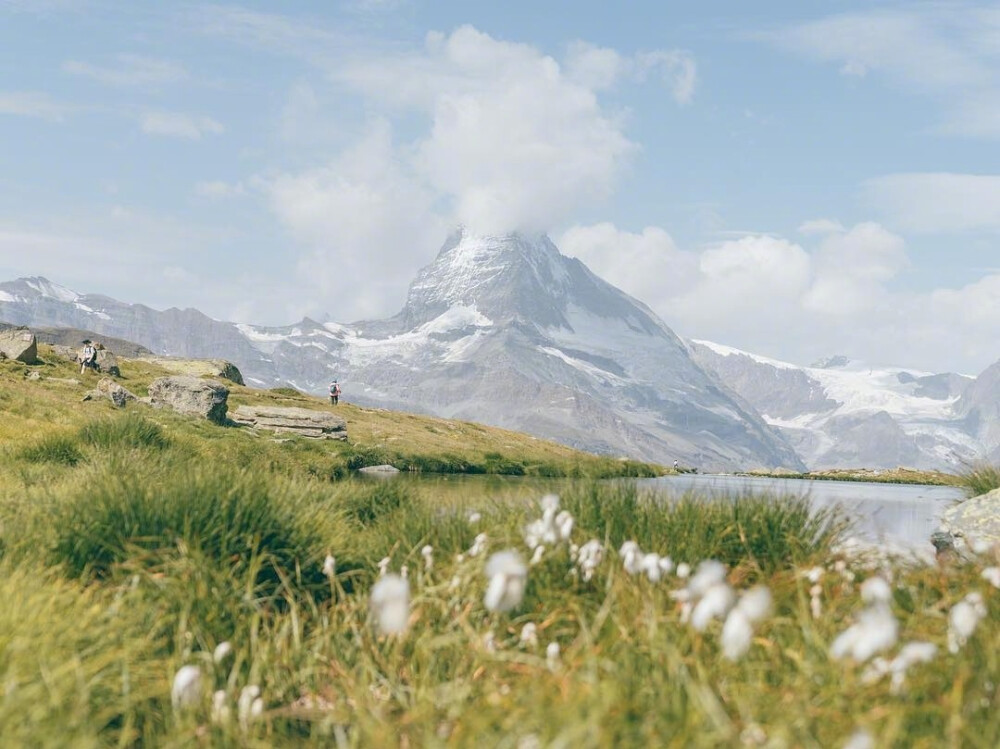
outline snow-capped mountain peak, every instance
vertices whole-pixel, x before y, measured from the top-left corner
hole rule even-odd
[[[28,301],[32,299],[44,298],[71,303],[79,299],[81,295],[63,286],[56,284],[41,276],[21,278],[11,282],[0,283],[0,299],[7,302],[16,301]]]

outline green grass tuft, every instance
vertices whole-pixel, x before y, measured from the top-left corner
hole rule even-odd
[[[20,459],[30,463],[54,463],[72,467],[83,461],[85,457],[79,446],[75,437],[63,434],[50,434],[20,449],[17,454]]]
[[[980,496],[1000,487],[1000,467],[986,463],[980,463],[972,466],[959,476],[961,485],[973,496]]]
[[[80,438],[86,444],[105,450],[116,448],[148,448],[162,450],[169,446],[170,442],[160,425],[134,413],[130,412],[122,416],[116,416],[93,421],[84,425],[80,430]]]
[[[139,559],[148,567],[159,564],[190,547],[206,558],[226,567],[247,567],[254,557],[265,556],[269,563],[259,569],[255,583],[280,587],[283,575],[313,589],[324,582],[319,570],[325,550],[319,527],[297,512],[304,499],[291,485],[233,470],[203,468],[192,471],[181,465],[162,468],[147,466],[142,473],[130,473],[127,461],[114,461],[87,481],[88,490],[65,502],[59,513],[53,556],[73,576],[107,578],[121,564]]]

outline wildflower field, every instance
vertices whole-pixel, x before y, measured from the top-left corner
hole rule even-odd
[[[508,435],[471,449],[468,434],[419,454],[414,441],[380,421],[381,439],[345,447],[268,440],[136,405],[119,414],[108,405],[64,397],[63,385],[25,381],[23,367],[0,366],[0,601],[0,732],[4,746],[261,746],[411,747],[804,746],[995,747],[999,745],[1000,575],[996,549],[945,566],[873,565],[836,551],[845,523],[834,513],[813,514],[804,499],[749,497],[735,503],[694,496],[666,504],[626,483],[580,475],[607,475],[613,465],[568,453],[542,457]],[[535,473],[578,477],[549,487],[532,485],[529,500],[489,486],[445,494],[410,481],[356,481],[335,468],[352,456],[391,450],[432,459],[435,453],[546,468]],[[407,428],[462,432],[463,425],[430,420]],[[130,386],[140,391],[147,373],[133,372]]]

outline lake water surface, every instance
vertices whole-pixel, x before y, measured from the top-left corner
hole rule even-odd
[[[882,543],[894,547],[901,547],[925,554],[933,550],[929,541],[930,535],[938,526],[941,513],[955,501],[966,496],[961,488],[923,485],[765,478],[722,475],[682,474],[638,481],[639,485],[674,496],[693,491],[710,495],[736,498],[750,494],[764,494],[808,497],[816,508],[838,505],[855,521],[854,535],[865,541]]]
[[[776,496],[807,497],[816,508],[838,505],[855,521],[853,535],[863,542],[880,544],[897,551],[908,550],[927,557],[934,552],[929,540],[932,532],[937,529],[942,511],[965,495],[961,488],[923,485],[766,478],[707,474],[683,474],[650,479],[635,480],[640,487],[661,492],[668,497],[693,492],[704,496],[736,499],[749,494],[765,494]],[[558,492],[570,481],[562,480],[493,476],[402,474],[399,479],[412,481],[439,501],[459,501],[468,496],[489,496],[499,500],[522,501],[536,499],[546,492]]]

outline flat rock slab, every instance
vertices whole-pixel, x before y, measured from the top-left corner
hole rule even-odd
[[[968,542],[984,542],[991,545],[1000,544],[1000,488],[983,495],[965,500],[942,512],[942,528],[957,537],[962,537]]]
[[[36,336],[29,330],[22,328],[0,331],[0,359],[9,359],[32,365],[37,359],[37,343]]]
[[[344,419],[328,412],[295,407],[239,406],[231,416],[232,420],[237,423],[257,428],[302,435],[310,438],[347,440],[347,426]]]
[[[157,379],[150,384],[148,391],[151,404],[158,407],[167,407],[184,414],[198,416],[220,424],[225,423],[229,390],[225,386],[215,382],[191,376],[171,376]]]
[[[218,377],[242,386],[245,382],[239,369],[231,362],[220,359],[187,359],[175,357],[160,357],[146,356],[140,358],[140,361],[148,362],[159,366],[171,372],[182,375]]]

